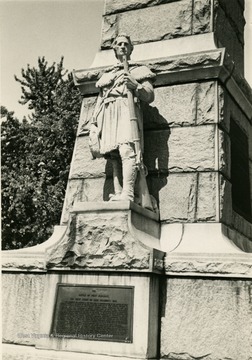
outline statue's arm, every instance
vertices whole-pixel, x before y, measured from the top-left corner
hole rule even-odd
[[[97,117],[101,109],[102,104],[103,100],[103,98],[101,92],[101,90],[97,98],[95,107],[93,112],[91,124],[92,123],[94,124],[97,125]]]
[[[141,82],[138,82],[137,88],[135,89],[135,93],[136,95],[140,100],[145,102],[150,103],[154,101],[154,91],[152,83],[149,80],[145,80]]]

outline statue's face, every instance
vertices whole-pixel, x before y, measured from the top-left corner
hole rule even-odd
[[[129,58],[131,53],[131,46],[127,38],[122,36],[117,39],[114,48],[116,55],[116,57],[120,59],[123,55],[126,55],[128,59]]]

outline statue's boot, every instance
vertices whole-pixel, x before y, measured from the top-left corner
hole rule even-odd
[[[118,159],[112,159],[111,161],[113,169],[113,180],[114,190],[114,194],[110,194],[109,197],[111,201],[114,196],[118,196],[120,195],[122,191],[122,187],[120,183],[121,171],[121,165]]]
[[[134,201],[134,187],[137,173],[135,156],[132,158],[123,158],[122,161],[123,181],[123,188],[121,194],[116,195],[111,198],[111,201],[120,201],[127,200]]]

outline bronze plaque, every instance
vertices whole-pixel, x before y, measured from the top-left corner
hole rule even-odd
[[[81,285],[58,284],[56,301],[52,327],[51,336],[61,338],[72,338],[86,340],[96,340],[103,341],[124,342],[131,343],[133,340],[133,305],[134,287],[120,286]]]

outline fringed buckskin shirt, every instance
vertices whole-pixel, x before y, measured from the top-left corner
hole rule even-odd
[[[100,153],[105,156],[114,150],[118,149],[119,145],[127,143],[133,143],[133,140],[127,94],[127,87],[123,81],[124,72],[122,64],[118,64],[118,65],[106,70],[96,84],[100,91],[95,109],[93,115],[93,122],[98,128],[100,135]],[[136,90],[133,91],[136,112],[138,123],[139,134],[141,147],[143,153],[143,121],[141,107],[141,102],[151,103],[154,99],[154,90],[152,84],[155,75],[147,66],[130,64],[130,73],[136,80],[139,84]]]

